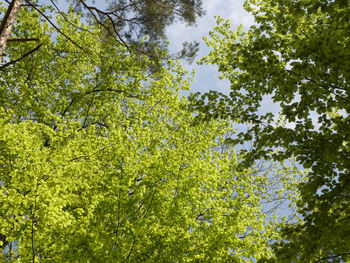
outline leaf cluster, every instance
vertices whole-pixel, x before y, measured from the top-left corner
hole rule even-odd
[[[152,75],[147,74],[150,61],[145,57],[131,56],[123,45],[116,45],[113,39],[95,39],[101,28],[93,24],[82,24],[72,9],[64,17],[57,17],[57,25],[74,43],[61,34],[53,35],[54,29],[38,15],[34,15],[30,8],[23,8],[14,31],[14,36],[23,37],[29,32],[42,40],[44,45],[30,57],[24,58],[2,72],[0,79],[1,102],[0,107],[0,233],[1,261],[8,262],[180,262],[247,262],[272,257],[269,241],[276,236],[275,225],[269,222],[263,212],[262,201],[268,198],[267,191],[269,184],[266,174],[259,174],[254,167],[240,169],[241,157],[230,147],[223,148],[225,136],[233,132],[229,122],[212,120],[196,124],[194,113],[188,110],[189,101],[179,95],[180,90],[189,89],[189,80],[184,78],[186,73],[177,62],[169,61],[167,68],[163,67]],[[7,50],[10,59],[31,48],[34,43],[12,44]],[[79,46],[95,51],[90,53],[80,49]]]
[[[349,62],[350,8],[348,1],[320,1],[306,0],[300,1],[284,0],[278,1],[253,0],[245,2],[245,8],[254,15],[256,23],[245,31],[242,26],[233,31],[229,22],[219,17],[216,26],[205,41],[212,50],[202,63],[217,65],[222,77],[231,81],[231,90],[228,97],[213,91],[199,98],[198,94],[192,95],[193,107],[201,112],[209,118],[229,118],[238,123],[251,125],[247,132],[242,132],[234,143],[240,143],[254,139],[254,149],[246,155],[251,159],[268,158],[270,151],[274,160],[281,160],[294,156],[303,167],[311,169],[307,181],[299,184],[302,199],[298,204],[304,223],[285,228],[287,242],[281,243],[282,249],[290,252],[283,260],[305,262],[330,258],[338,260],[347,258],[350,250],[349,229],[349,183],[350,93],[349,78],[350,66]],[[278,115],[271,112],[260,114],[264,97],[280,106],[279,114],[285,120],[286,126],[276,123]]]

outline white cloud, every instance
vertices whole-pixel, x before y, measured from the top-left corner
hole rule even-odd
[[[251,25],[253,22],[253,17],[244,10],[243,7],[244,0],[203,0],[203,7],[206,12],[206,15],[198,19],[197,20],[197,27],[186,27],[186,25],[182,23],[177,23],[172,25],[168,27],[166,32],[170,42],[170,46],[171,50],[177,50],[181,48],[184,41],[200,41],[203,37],[208,35],[209,31],[215,26],[215,20],[214,16],[219,15],[223,17],[231,20],[233,26],[236,26],[240,24],[247,26]]]

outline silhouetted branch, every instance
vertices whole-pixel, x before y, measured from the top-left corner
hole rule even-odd
[[[99,9],[95,7],[87,5],[85,2],[84,0],[80,1],[87,10],[91,13],[98,24],[99,24],[108,31],[111,36],[120,44],[127,48],[130,53],[130,51],[129,46],[128,46],[117,31],[115,23],[113,19],[110,15],[113,13],[109,12],[106,12]],[[113,36],[113,34],[108,27],[104,24],[98,19],[93,11],[95,11],[99,14],[103,14],[104,15],[108,18],[112,25],[113,31],[118,38],[118,39]]]
[[[26,42],[35,41],[39,41],[39,39],[37,38],[10,38],[12,39],[8,39],[7,42]]]
[[[81,50],[86,51],[85,49],[78,44],[63,32],[51,21],[49,17],[45,15],[42,11],[35,6],[36,5],[31,4],[29,0],[26,0],[26,2],[42,16],[55,28],[55,30],[63,36]]]
[[[66,16],[58,7],[53,0],[50,0],[50,1],[54,7],[55,7],[58,12],[63,18],[67,23],[75,27],[76,28],[89,33],[92,34],[90,31],[84,28],[78,26],[74,24],[70,21],[69,20]]]
[[[316,263],[318,263],[324,260],[334,260],[338,258],[343,256],[350,255],[350,251],[349,253],[347,253],[335,255],[328,256],[320,259],[315,262]]]
[[[316,85],[317,85],[322,88],[326,90],[330,93],[334,95],[340,99],[344,100],[348,102],[350,102],[350,100],[346,98],[342,97],[338,94],[333,92],[334,91],[329,90],[329,88],[324,85],[321,84],[316,81],[315,80],[297,73],[291,70],[286,70],[286,71],[298,76],[302,77],[307,80]],[[346,90],[333,84],[328,84],[326,85],[334,89],[344,90]]]
[[[0,67],[0,71],[1,70],[3,71],[5,67],[6,67],[15,63],[21,60],[30,55],[39,49],[43,44],[42,42],[41,44],[36,47],[32,50],[26,53],[19,58],[15,60],[13,60],[7,63]]]

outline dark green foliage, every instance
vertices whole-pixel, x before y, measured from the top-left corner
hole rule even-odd
[[[246,32],[241,27],[234,31],[230,27],[229,22],[219,19],[218,25],[211,34],[207,44],[213,49],[203,62],[209,64],[216,64],[223,76],[231,81],[231,96],[223,96],[216,92],[212,92],[203,96],[196,103],[196,95],[192,97],[196,109],[204,112],[207,117],[231,118],[238,123],[249,123],[251,128],[246,132],[240,134],[236,143],[254,139],[254,149],[247,154],[247,160],[266,157],[267,153],[275,149],[282,149],[274,155],[274,159],[282,159],[293,156],[306,168],[311,168],[307,182],[300,183],[301,200],[298,206],[304,222],[291,225],[284,229],[286,243],[282,242],[275,245],[282,261],[309,262],[346,259],[350,252],[350,86],[350,7],[348,1],[324,1],[305,0],[301,1],[283,0],[269,1],[265,0],[255,1],[246,2],[246,9],[254,15],[257,23]],[[275,124],[277,114],[259,114],[264,95],[281,107],[280,115],[288,125]],[[209,100],[208,104],[204,103],[205,98]]]
[[[165,31],[166,27],[176,22],[180,21],[189,26],[194,26],[197,18],[204,14],[201,4],[202,0],[172,0],[168,1],[150,0],[141,0],[137,1],[123,0],[117,0],[107,1],[106,9],[100,8],[95,4],[89,5],[80,0],[74,0],[73,2],[77,10],[84,12],[91,18],[95,19],[105,27],[107,35],[115,37],[120,41],[141,53],[145,53],[155,61],[159,60],[161,51],[167,48]],[[185,42],[180,52],[174,55],[175,58],[182,58],[192,62],[198,49],[198,42],[190,43]]]

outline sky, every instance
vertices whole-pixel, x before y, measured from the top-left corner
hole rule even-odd
[[[229,92],[229,82],[224,80],[218,80],[217,66],[197,65],[195,61],[209,53],[210,49],[207,47],[202,39],[204,36],[208,36],[209,31],[216,25],[216,21],[215,16],[218,15],[226,19],[230,19],[232,27],[236,27],[242,23],[246,28],[253,24],[254,20],[252,16],[243,9],[244,0],[203,0],[203,8],[206,12],[206,15],[198,19],[197,20],[197,27],[186,27],[186,25],[182,23],[177,23],[168,27],[166,32],[170,45],[170,52],[175,52],[181,50],[183,41],[191,42],[196,41],[200,42],[200,48],[196,59],[191,65],[189,65],[183,61],[184,68],[190,71],[195,68],[196,76],[191,86],[191,92],[198,92],[196,91],[204,92],[212,89],[222,92]]]
[[[182,62],[184,68],[190,72],[194,69],[196,73],[190,92],[208,92],[210,89],[228,94],[230,90],[230,84],[228,80],[220,80],[216,65],[197,65],[196,61],[208,54],[210,50],[205,44],[202,38],[208,35],[210,30],[212,30],[216,24],[215,16],[220,16],[225,19],[229,19],[233,28],[238,27],[241,23],[247,30],[254,22],[254,17],[243,9],[244,0],[203,0],[203,8],[206,12],[206,15],[198,19],[197,20],[197,27],[186,27],[186,25],[182,23],[177,23],[172,25],[167,28],[166,32],[170,45],[170,53],[174,53],[182,49],[182,43],[186,41],[191,42],[196,41],[200,42],[200,48],[196,60],[190,65],[183,61]],[[280,109],[279,105],[272,102],[272,100],[268,97],[264,97],[261,108],[259,110],[260,113],[272,112],[277,113]],[[190,94],[189,92],[185,92],[184,95]]]

